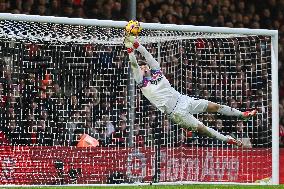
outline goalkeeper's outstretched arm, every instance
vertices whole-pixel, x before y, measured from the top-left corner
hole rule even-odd
[[[134,36],[126,36],[124,42],[125,46],[129,49],[133,49],[133,48],[138,50],[146,60],[147,63],[152,70],[158,70],[160,69],[160,65],[154,58],[151,54],[151,53],[146,50],[147,49],[136,40]]]
[[[143,55],[146,60],[146,61],[150,68],[154,70],[158,70],[160,69],[160,65],[154,58],[151,54],[151,53],[147,51],[145,47],[137,42],[137,41],[134,43],[138,43],[137,47],[136,49]]]
[[[134,77],[135,80],[138,84],[143,82],[143,77],[142,72],[140,66],[139,66],[136,58],[133,52],[132,52],[130,53],[129,54],[129,58],[131,66],[131,67]]]

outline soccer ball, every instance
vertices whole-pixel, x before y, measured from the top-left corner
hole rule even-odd
[[[139,22],[138,21],[130,20],[125,27],[125,30],[128,35],[131,35],[138,36],[142,29],[142,27],[141,27]]]

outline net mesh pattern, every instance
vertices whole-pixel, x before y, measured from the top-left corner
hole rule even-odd
[[[0,53],[1,57],[0,88],[0,110],[2,142],[0,159],[2,163],[2,176],[0,182],[4,184],[59,184],[76,183],[81,184],[186,181],[206,182],[210,181],[233,182],[251,182],[271,176],[271,50],[271,38],[263,36],[252,36],[188,32],[143,30],[138,39],[161,64],[163,72],[174,88],[181,93],[237,108],[243,111],[254,108],[258,109],[257,117],[247,122],[217,114],[203,113],[195,116],[207,126],[214,128],[226,135],[231,135],[242,140],[250,148],[235,148],[222,142],[201,136],[194,132],[183,129],[172,123],[167,116],[162,114],[145,99],[137,88],[131,88],[131,82],[128,58],[123,42],[124,30],[117,28],[106,28],[95,26],[86,26],[2,20],[0,24]],[[99,146],[92,148],[76,148],[80,135],[85,133],[99,140]],[[138,61],[143,61],[143,57],[137,53]],[[130,107],[133,100],[135,107]],[[135,117],[130,116],[134,112]]]
[[[120,28],[107,27],[93,26],[69,25],[65,24],[43,23],[33,22],[1,20],[0,23],[1,28],[0,31],[0,36],[3,37],[20,39],[23,41],[38,42],[36,41],[42,42],[46,41],[50,43],[85,43],[89,44],[91,43],[100,44],[98,43],[107,44],[122,44],[124,37],[124,29]],[[224,36],[228,37],[233,36],[237,36],[233,34],[212,33],[194,32],[170,31],[164,32],[157,30],[151,30],[145,29],[141,31],[140,37],[144,43],[173,40],[178,38],[180,39],[187,38],[200,38],[204,37],[211,38]]]

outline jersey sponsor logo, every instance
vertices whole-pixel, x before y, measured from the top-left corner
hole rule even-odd
[[[163,76],[161,73],[158,75],[155,74],[155,76],[154,74],[151,80],[150,79],[150,83],[156,85],[162,80]]]
[[[160,70],[151,70],[151,78],[148,78],[144,77],[142,82],[138,84],[137,85],[138,88],[142,88],[148,86],[149,81],[152,84],[156,85],[162,80],[164,76]]]

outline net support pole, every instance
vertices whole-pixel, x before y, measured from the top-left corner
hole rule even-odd
[[[135,122],[135,83],[132,71],[131,72],[131,67],[129,67],[128,82],[129,80],[128,91],[129,101],[128,116],[129,134],[129,138],[128,145],[129,147],[133,147],[133,142],[134,132],[133,130]],[[129,20],[133,19],[134,21],[136,18],[136,0],[129,0],[128,3],[128,7],[130,11],[129,14]]]
[[[155,174],[153,178],[153,182],[156,183],[158,183],[160,181],[161,169],[161,137],[162,139],[161,133],[161,129],[162,125],[160,124],[158,124],[154,130],[155,136],[154,134],[155,144],[154,148],[155,150]],[[157,60],[161,65],[161,43],[159,40],[157,43]],[[160,123],[162,123],[162,120],[160,120]]]
[[[180,81],[183,81],[182,77],[183,73],[183,50],[180,50],[180,56],[181,54],[180,63],[181,68],[180,71]],[[181,94],[182,93],[183,87],[183,82],[181,82],[180,89]],[[182,44],[182,40],[180,40],[179,46],[180,44],[179,49],[183,48]]]
[[[129,14],[129,18],[127,19],[131,20],[131,19],[135,20],[136,18],[136,0],[129,0],[128,5]]]
[[[272,65],[272,184],[274,185],[278,185],[279,183],[279,106],[278,75],[278,34],[272,35],[271,59]]]

